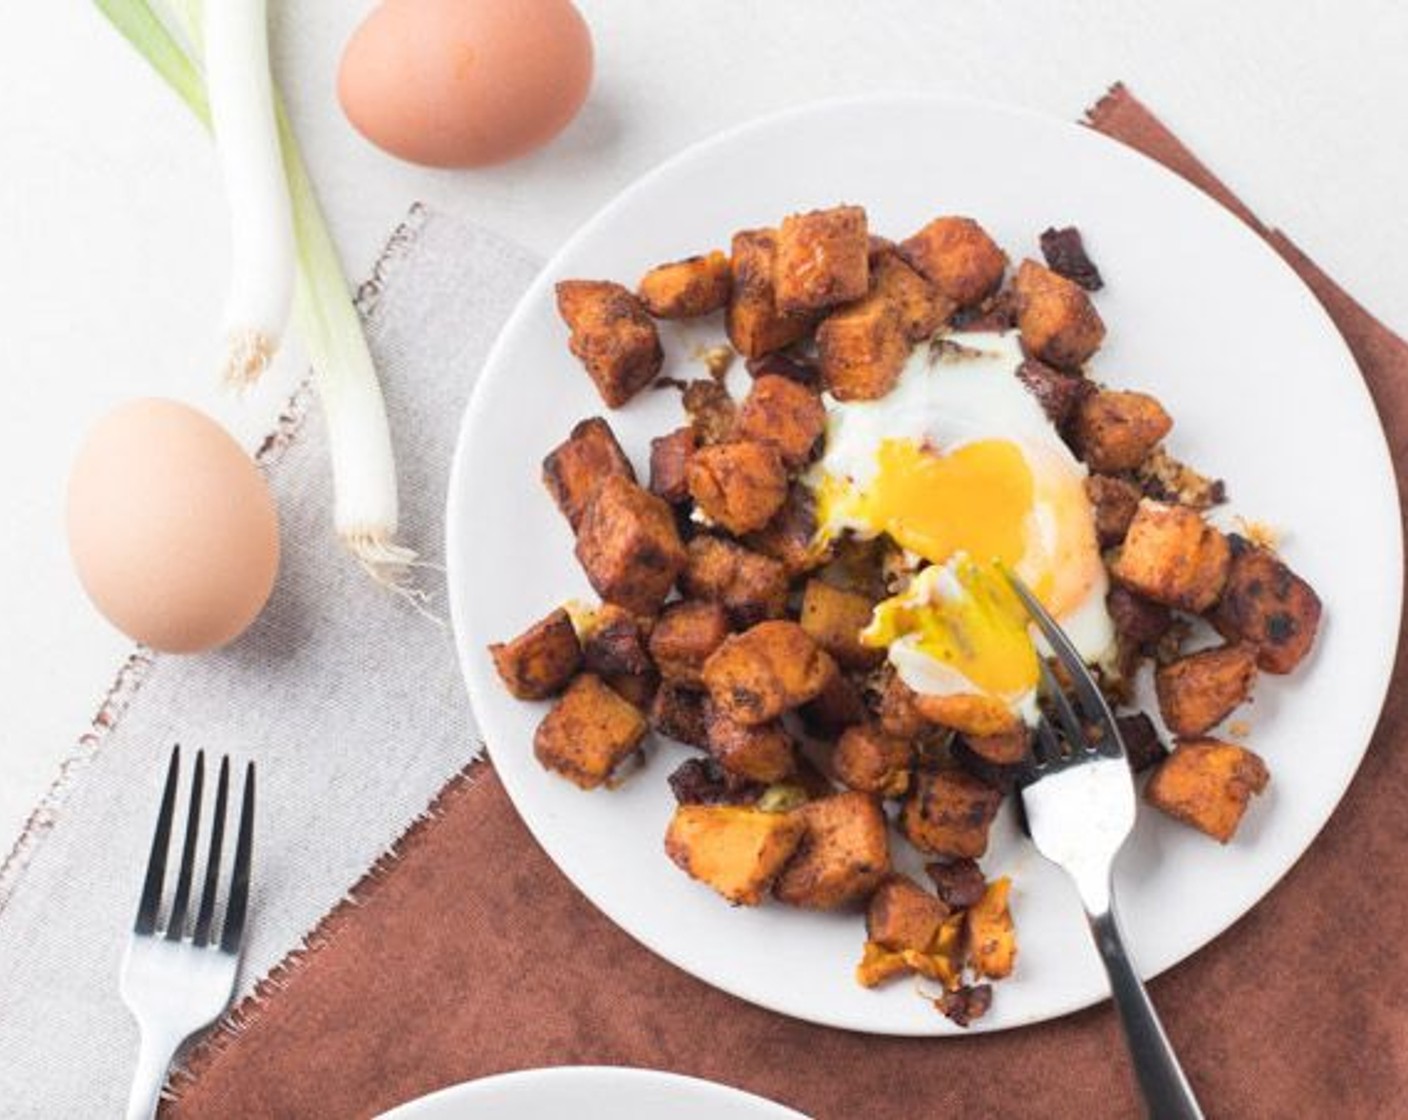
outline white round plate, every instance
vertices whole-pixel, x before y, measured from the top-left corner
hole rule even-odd
[[[569,1116],[579,1120],[807,1120],[802,1114],[751,1094],[703,1080],[658,1071],[620,1067],[563,1067],[507,1073],[446,1088],[383,1113],[382,1120],[557,1120]]]
[[[667,743],[624,789],[586,794],[537,765],[531,739],[546,706],[515,701],[503,690],[484,647],[509,638],[565,600],[595,598],[572,555],[572,534],[540,483],[540,459],[581,418],[607,412],[567,346],[552,287],[563,278],[612,278],[630,285],[651,265],[724,245],[735,230],[776,223],[786,213],[848,201],[865,205],[873,231],[903,238],[939,213],[971,214],[1019,261],[1047,225],[1078,225],[1108,284],[1096,299],[1110,334],[1092,369],[1104,382],[1154,392],[1176,420],[1170,450],[1229,485],[1231,510],[1280,528],[1285,557],[1322,595],[1326,617],[1316,652],[1293,676],[1258,681],[1249,742],[1267,761],[1273,780],[1226,848],[1147,808],[1117,867],[1117,895],[1132,949],[1147,976],[1159,973],[1216,937],[1269,891],[1314,839],[1347,787],[1375,726],[1393,661],[1401,602],[1402,546],[1395,481],[1376,412],[1344,343],[1300,279],[1239,221],[1165,168],[1089,129],[988,105],[906,96],[827,102],[749,124],[686,150],[634,184],[588,222],[547,265],[509,320],[486,364],[465,418],[450,485],[447,550],[454,626],[473,705],[500,776],[521,815],[550,857],[596,905],[643,944],[701,979],[755,1003],[814,1022],[885,1034],[947,1034],[956,1030],[904,982],[867,992],[852,980],[864,935],[857,915],[807,913],[777,905],[735,910],[671,865],[661,847],[673,805],[664,777],[687,752]],[[996,824],[984,870],[1011,876],[1020,955],[1015,975],[997,986],[992,1011],[974,1029],[1002,1029],[1047,1019],[1102,1000],[1108,991],[1071,886],[1021,838],[1009,813]],[[647,391],[608,418],[644,478],[649,439],[682,423],[677,393]],[[713,323],[666,331],[667,374],[701,376],[692,353],[718,329]]]

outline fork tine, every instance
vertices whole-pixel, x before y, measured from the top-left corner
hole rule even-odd
[[[194,946],[202,948],[209,944],[215,906],[228,797],[229,777],[229,757],[224,755],[220,766],[210,842],[199,909],[193,935]]]
[[[179,744],[172,749],[161,803],[134,927],[136,934],[150,935],[155,931],[160,905],[173,816],[179,768]]]
[[[201,749],[197,754],[191,785],[186,825],[176,889],[167,923],[166,938],[171,941],[180,941],[184,934],[189,903],[201,814],[204,780],[204,753]]]
[[[1033,748],[1034,755],[1039,765],[1048,765],[1061,759],[1062,753],[1059,741],[1047,718],[1043,716],[1038,720]]]
[[[1043,689],[1054,708],[1063,733],[1071,750],[1078,750],[1084,747],[1086,737],[1080,720],[1056,677],[1043,658],[1037,658]]]
[[[250,887],[254,814],[255,769],[252,761],[247,764],[243,791],[240,824],[236,844],[236,853],[230,893],[220,945],[224,952],[238,954],[242,940]]]

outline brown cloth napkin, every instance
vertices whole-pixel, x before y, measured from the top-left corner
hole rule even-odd
[[[1139,1109],[1113,1013],[1108,1005],[1033,1028],[993,1035],[941,1040],[873,1038],[792,1021],[713,990],[640,947],[593,908],[550,863],[522,826],[490,766],[477,766],[448,785],[429,814],[314,933],[310,950],[291,960],[237,1014],[237,1030],[221,1032],[195,1054],[167,1116],[365,1116],[450,1083],[515,1069],[566,1064],[614,1064],[662,1068],[739,1086],[819,1117],[1094,1117],[1135,1115]],[[1372,746],[1342,805],[1311,850],[1269,897],[1213,944],[1153,984],[1153,995],[1210,1117],[1388,1117],[1408,1111],[1408,815],[1401,802],[1408,785],[1408,682],[1401,648],[1390,697]],[[1318,296],[1353,349],[1387,427],[1401,485],[1408,484],[1408,346],[1377,322],[1280,234],[1264,227],[1129,93],[1118,85],[1089,115],[1090,125],[1156,158],[1233,209],[1282,254]]]

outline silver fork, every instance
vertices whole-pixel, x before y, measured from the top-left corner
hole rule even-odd
[[[230,783],[230,758],[221,760],[201,895],[193,926],[189,923],[204,783],[204,751],[197,753],[191,785],[181,860],[165,926],[158,928],[180,767],[179,747],[173,747],[135,924],[121,971],[120,993],[140,1025],[141,1047],[126,1114],[129,1120],[149,1120],[155,1113],[168,1068],[181,1044],[195,1032],[215,1020],[231,1002],[242,947],[250,885],[255,790],[253,762],[246,766],[239,823],[222,927],[217,934],[215,924],[219,875]]]
[[[1037,724],[1032,756],[1017,779],[1028,832],[1039,853],[1068,873],[1077,887],[1099,955],[1106,971],[1135,1072],[1148,1114],[1156,1120],[1201,1120],[1203,1114],[1123,941],[1112,892],[1112,864],[1134,826],[1136,806],[1134,784],[1117,724],[1101,692],[1069,638],[1020,579],[1008,573],[1008,579],[1073,684],[1079,707],[1079,715],[1043,658],[1039,660],[1044,691],[1060,725],[1059,733],[1044,715]]]

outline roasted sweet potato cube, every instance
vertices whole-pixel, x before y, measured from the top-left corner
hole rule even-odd
[[[826,428],[826,412],[819,396],[809,388],[785,377],[768,374],[756,378],[738,413],[734,434],[739,439],[772,444],[777,450],[787,471],[798,471],[810,462],[814,449]]]
[[[1030,733],[1028,728],[1019,722],[1017,726],[1003,733],[988,736],[966,735],[962,739],[973,753],[996,766],[1010,766],[1020,763],[1027,755],[1030,744]]]
[[[976,221],[966,217],[946,216],[933,220],[913,236],[900,243],[898,250],[903,259],[932,283],[940,293],[962,308],[974,306],[996,291],[1000,285],[1007,265],[1006,255]]]
[[[1074,409],[1071,434],[1077,455],[1095,472],[1131,471],[1138,467],[1172,428],[1172,420],[1155,398],[1147,394],[1131,391],[1101,390],[1086,396]]]
[[[907,338],[912,342],[918,342],[929,338],[949,319],[956,309],[956,304],[910,266],[891,247],[872,257],[871,272],[875,294],[897,307]]]
[[[815,336],[823,385],[838,400],[846,401],[879,399],[889,393],[896,383],[912,348],[899,309],[888,299],[873,293],[862,300],[832,312],[818,326]]]
[[[858,206],[839,206],[834,208],[787,216],[778,230],[774,277],[777,305],[785,313],[794,314],[815,311],[861,298],[869,288],[869,244],[865,210]]]
[[[714,522],[736,536],[762,529],[782,507],[788,494],[787,474],[777,449],[771,444],[747,439],[697,449],[689,458],[686,473],[690,494],[699,509]]]
[[[1205,650],[1180,658],[1160,667],[1155,674],[1156,691],[1161,714],[1168,729],[1176,736],[1200,736],[1214,727],[1250,696],[1256,675],[1256,648],[1246,644],[1234,644]]]
[[[1019,268],[1013,283],[1018,327],[1025,347],[1030,354],[1051,365],[1066,369],[1076,369],[1086,362],[1100,346],[1105,334],[1105,327],[1088,294],[1080,286],[1032,260],[1024,260]]]
[[[579,527],[575,553],[597,594],[637,615],[654,615],[659,609],[688,560],[669,505],[624,477],[611,476],[604,481],[590,502]]]
[[[959,694],[937,695],[920,693],[915,695],[914,704],[921,716],[931,722],[972,736],[991,737],[1013,734],[1021,728],[1021,720],[1005,703],[992,697],[978,694]]]
[[[857,592],[841,589],[815,578],[809,580],[804,591],[799,621],[804,630],[844,668],[872,668],[884,660],[885,650],[861,643],[860,633],[870,622],[874,604],[870,598]]]
[[[632,705],[643,712],[650,709],[660,682],[659,674],[652,669],[639,673],[614,673],[601,675],[603,682],[620,696]]]
[[[1257,648],[1257,666],[1268,673],[1287,674],[1307,656],[1316,636],[1322,609],[1317,592],[1274,554],[1234,534],[1230,541],[1233,555],[1224,591],[1208,619],[1227,640],[1253,643]]]
[[[893,951],[907,949],[922,953],[929,949],[943,922],[950,915],[950,909],[938,898],[904,875],[893,874],[882,882],[870,899],[866,917],[867,939]]]
[[[852,791],[809,802],[793,812],[803,821],[804,833],[798,848],[774,883],[774,894],[781,902],[809,909],[833,909],[867,898],[890,871],[887,820],[876,798]]]
[[[1204,611],[1219,599],[1226,582],[1230,563],[1230,548],[1226,536],[1208,524],[1195,509],[1156,502],[1142,498],[1118,555],[1109,570],[1118,582],[1151,600],[1194,613]]]
[[[1037,400],[1054,426],[1063,427],[1080,401],[1096,390],[1092,382],[1077,374],[1061,371],[1034,359],[1025,359],[1018,368],[1017,376]]]
[[[749,725],[765,723],[818,695],[837,671],[835,663],[794,621],[774,620],[760,623],[741,634],[731,636],[708,658],[702,675],[715,707],[737,722]]]
[[[704,534],[692,538],[687,547],[687,565],[681,579],[681,589],[686,596],[713,601],[723,605],[733,626],[744,628],[766,619],[781,617],[785,610],[788,592],[788,577],[782,563],[719,537]]]
[[[614,282],[566,280],[555,285],[559,313],[570,329],[569,347],[583,364],[608,408],[619,408],[655,378],[663,364],[663,351],[656,326],[640,302],[629,290]]]
[[[832,678],[818,695],[800,708],[799,712],[807,731],[814,736],[828,739],[835,738],[847,728],[865,721],[871,716],[863,692],[855,680],[841,672]]]
[[[1015,964],[1017,949],[1015,930],[1009,906],[1010,880],[1004,876],[989,884],[982,897],[966,914],[966,935],[968,958],[973,970],[981,977],[1000,979],[1010,975]]]
[[[796,768],[795,746],[791,737],[777,720],[751,725],[738,723],[711,703],[706,705],[706,726],[709,751],[726,770],[743,778],[767,784],[780,782],[790,776]]]
[[[656,691],[649,709],[649,724],[654,731],[685,744],[701,749],[708,749],[708,738],[705,712],[708,695],[665,678]]]
[[[670,859],[691,877],[707,884],[734,905],[757,905],[781,869],[797,849],[806,826],[795,813],[773,813],[747,807],[724,805],[679,805],[666,833],[665,850]]]
[[[582,634],[583,662],[586,670],[603,676],[647,674],[653,668],[646,644],[650,623],[613,604],[604,602],[592,615]]]
[[[869,722],[847,727],[838,740],[832,754],[832,767],[837,777],[850,789],[894,799],[904,795],[909,788],[911,767],[914,759],[914,751],[910,741],[887,733],[877,724]]]
[[[1234,835],[1252,796],[1262,792],[1269,780],[1269,773],[1260,756],[1243,747],[1213,739],[1180,740],[1170,755],[1157,768],[1146,785],[1144,795],[1148,802],[1173,817],[1196,828],[1224,844]]]
[[[729,634],[729,621],[724,607],[716,601],[690,599],[668,605],[655,623],[649,638],[649,654],[664,679],[697,686],[701,684],[703,664]]]
[[[1098,542],[1102,548],[1112,547],[1123,540],[1133,519],[1141,497],[1140,488],[1124,479],[1102,474],[1093,474],[1086,478],[1084,488],[1093,508]]]
[[[940,856],[978,858],[986,852],[989,830],[1002,799],[1002,793],[960,770],[946,769],[935,771],[918,771],[901,814],[901,829],[909,840],[923,852]]]
[[[661,319],[679,319],[703,316],[723,308],[727,302],[731,285],[729,256],[716,250],[704,255],[699,255],[654,267],[642,277],[637,288],[638,297],[651,315]]]
[[[789,489],[788,496],[781,509],[764,528],[748,535],[743,540],[749,548],[781,563],[789,579],[819,567],[827,560],[828,549],[815,543],[817,525],[814,497],[805,486],[795,484]]]
[[[960,858],[951,860],[931,862],[925,865],[925,872],[934,884],[939,898],[952,910],[963,910],[973,906],[983,897],[987,886],[985,876],[976,861],[971,858]]]
[[[605,783],[617,766],[638,747],[647,730],[646,720],[639,710],[610,688],[596,674],[580,674],[540,723],[534,738],[535,756],[544,767],[561,775],[584,789],[592,789]]]
[[[649,491],[673,505],[679,505],[689,500],[687,473],[688,462],[697,444],[696,433],[692,426],[685,426],[663,436],[652,438],[650,447]]]
[[[582,650],[570,617],[564,609],[558,608],[510,642],[490,644],[489,650],[497,672],[512,695],[521,700],[541,700],[560,692],[578,671],[582,661]]]
[[[635,482],[635,472],[606,421],[598,416],[577,423],[565,441],[552,450],[545,458],[542,465],[542,477],[545,486],[575,532],[591,498],[602,481],[610,475],[618,475]]]
[[[735,349],[746,357],[753,358],[782,348],[801,338],[811,326],[811,318],[804,315],[787,315],[778,307],[774,285],[774,264],[777,253],[777,233],[770,229],[737,232],[732,240],[731,289],[726,312],[727,335]]]

